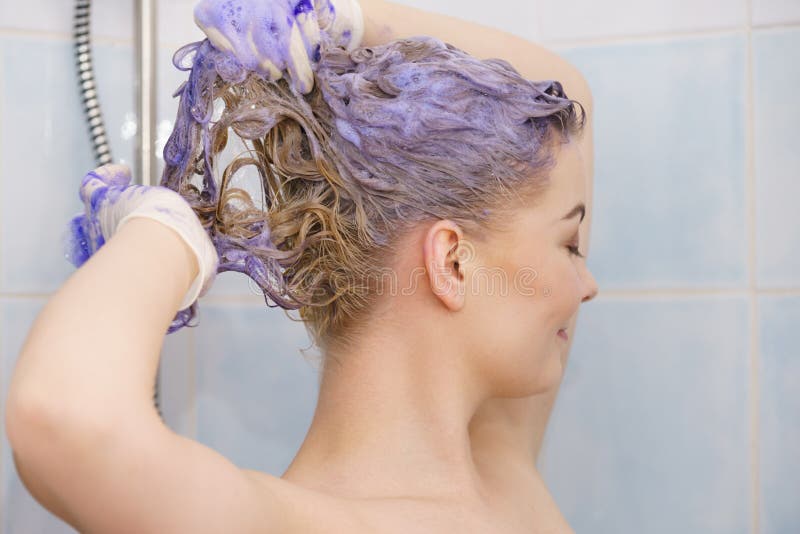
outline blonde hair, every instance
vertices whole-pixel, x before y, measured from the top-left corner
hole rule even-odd
[[[263,291],[267,305],[298,311],[314,342],[324,351],[332,342],[345,347],[369,322],[368,316],[380,288],[380,274],[401,252],[397,245],[408,230],[423,221],[448,218],[462,225],[472,238],[484,240],[488,231],[503,229],[504,216],[523,202],[533,200],[548,184],[547,172],[555,164],[553,144],[559,131],[562,144],[584,127],[585,111],[578,120],[574,104],[557,81],[534,82],[524,79],[506,60],[479,60],[433,37],[415,37],[348,51],[324,45],[312,92],[301,96],[286,79],[271,83],[247,71],[205,40],[180,49],[173,60],[177,67],[189,52],[195,51],[189,79],[175,94],[181,97],[176,125],[164,151],[166,166],[161,183],[183,194],[207,229],[220,255],[219,272],[233,270],[247,274]],[[231,178],[244,166],[254,166],[260,176],[264,208],[242,189],[230,187]],[[249,151],[235,158],[224,170],[219,181],[213,178],[214,164],[232,132],[244,142]],[[212,103],[220,97],[225,106],[217,122],[211,123]],[[204,176],[202,188],[190,182],[195,174]],[[194,308],[176,330],[194,316]]]

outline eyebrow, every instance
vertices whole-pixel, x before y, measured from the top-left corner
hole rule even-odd
[[[582,202],[577,205],[560,220],[567,220],[572,218],[578,214],[582,215],[581,216],[579,223],[583,221],[585,214],[585,205]]]

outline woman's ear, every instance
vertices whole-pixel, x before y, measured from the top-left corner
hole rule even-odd
[[[453,311],[457,311],[463,306],[466,287],[466,283],[462,261],[462,249],[464,244],[463,231],[456,223],[448,220],[439,220],[431,226],[425,235],[424,244],[424,261],[430,286],[433,292],[447,308]]]

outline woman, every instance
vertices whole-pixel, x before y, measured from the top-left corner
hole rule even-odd
[[[183,88],[178,124],[166,150],[165,190],[129,189],[125,172],[112,166],[88,175],[81,193],[97,227],[80,222],[92,249],[75,258],[82,266],[47,304],[25,342],[9,393],[7,428],[20,477],[40,503],[81,531],[129,532],[494,532],[570,531],[535,473],[534,460],[553,394],[559,383],[578,306],[598,292],[583,257],[590,205],[591,135],[583,135],[575,110],[557,83],[529,83],[524,78],[558,78],[586,107],[589,96],[578,73],[551,54],[509,35],[387,3],[363,1],[365,32],[358,50],[325,49],[318,63],[315,88],[304,98],[285,81],[268,83],[246,76],[206,44],[196,52],[189,84]],[[152,409],[150,394],[163,332],[186,324],[216,271],[239,270],[251,276],[276,303],[299,312],[324,354],[318,408],[300,451],[281,478],[238,468],[216,452],[167,430]],[[219,193],[210,177],[229,130],[252,142],[253,152],[226,168]],[[226,184],[241,165],[256,165],[263,179],[266,210]],[[223,115],[212,125],[208,109],[216,96],[225,100]],[[442,40],[477,56],[507,58],[520,72],[501,60],[477,61]],[[206,175],[202,189],[189,182],[198,169]],[[435,34],[439,39],[396,37]]]

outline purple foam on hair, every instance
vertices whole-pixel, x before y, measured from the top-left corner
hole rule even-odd
[[[503,59],[480,60],[436,38],[420,36],[373,47],[362,47],[348,53],[323,39],[323,51],[316,75],[316,84],[331,113],[331,156],[351,195],[361,199],[369,210],[365,232],[374,243],[388,244],[391,233],[429,217],[452,217],[483,222],[495,213],[486,206],[485,200],[497,197],[497,188],[514,190],[530,180],[530,172],[513,168],[508,162],[524,162],[537,171],[553,165],[556,159],[542,146],[549,138],[550,123],[534,119],[548,117],[572,105],[557,80],[535,81],[526,80]],[[217,77],[234,85],[254,74],[232,62],[229,54],[215,49],[208,39],[182,47],[172,59],[176,67],[184,71],[183,60],[194,52],[189,79],[175,94],[181,97],[175,127],[164,149],[165,168],[161,184],[176,191],[203,150],[203,186],[198,196],[186,198],[193,207],[218,202],[219,193],[212,173],[209,124],[213,110],[213,89]],[[298,302],[279,291],[282,253],[269,241],[269,229],[264,221],[251,225],[254,237],[248,240],[209,231],[220,257],[218,272],[235,271],[247,275],[263,289],[268,306],[269,298],[285,309],[299,309]],[[279,107],[231,111],[224,120],[234,123],[237,113],[245,119],[247,132],[231,123],[231,128],[251,139],[262,136],[279,121],[297,112]],[[311,114],[310,101],[289,84],[300,108]],[[321,153],[315,136],[307,137],[313,153]],[[267,256],[253,253],[269,248]]]

